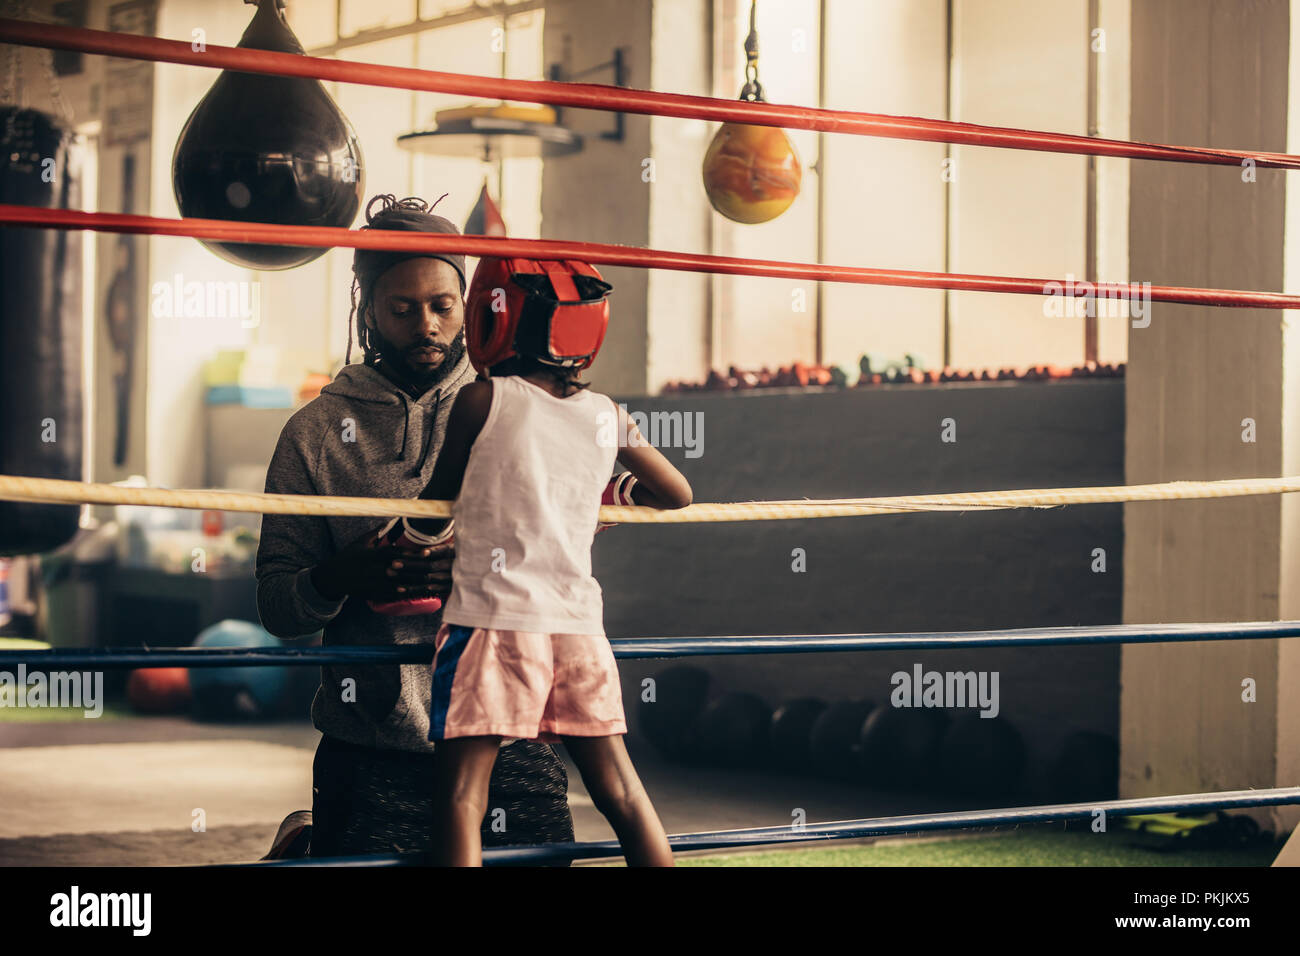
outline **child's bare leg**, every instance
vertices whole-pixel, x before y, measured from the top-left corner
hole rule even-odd
[[[625,749],[623,736],[600,737],[564,737],[563,742],[578,768],[584,783],[597,809],[606,817],[619,838],[628,866],[673,866],[673,858],[664,829]]]
[[[432,838],[433,864],[440,866],[482,866],[482,851],[480,829],[487,807],[491,771],[497,757],[501,738],[494,736],[451,738],[435,744],[434,757],[433,830]]]

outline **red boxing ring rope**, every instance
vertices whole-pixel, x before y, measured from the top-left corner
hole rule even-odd
[[[145,60],[402,89],[537,103],[558,106],[747,124],[908,140],[1176,162],[1239,166],[1248,161],[1261,168],[1300,169],[1300,155],[1163,145],[882,114],[822,109],[648,91],[594,84],[502,79],[216,45],[197,51],[188,42],[12,19],[0,17],[0,42]]]
[[[1082,296],[1087,289],[1098,299],[1121,301],[1140,298],[1167,303],[1243,308],[1300,309],[1300,295],[1266,292],[1191,288],[1119,283],[1088,283],[1042,279],[863,268],[749,259],[648,249],[611,244],[553,240],[539,240],[297,226],[192,218],[178,219],[0,204],[0,224],[186,237],[231,242],[433,252],[458,252],[473,256],[579,259],[592,264],[888,286],[1041,295]]]

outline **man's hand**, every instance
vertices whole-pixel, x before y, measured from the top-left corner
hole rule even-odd
[[[361,536],[311,570],[311,580],[318,592],[328,600],[339,600],[346,596],[353,596],[375,602],[384,602],[437,596],[444,597],[450,592],[454,545],[408,550],[379,543],[380,528]]]

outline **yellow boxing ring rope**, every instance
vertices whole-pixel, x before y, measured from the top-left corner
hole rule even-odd
[[[841,499],[701,503],[670,511],[638,506],[600,506],[600,520],[619,523],[690,523],[828,518],[921,512],[941,512],[1058,507],[1064,505],[1223,498],[1300,492],[1300,476],[1206,481],[1180,481],[1140,485],[1039,489]],[[0,500],[38,503],[124,505],[255,513],[330,516],[449,517],[450,501],[257,493],[220,490],[179,490],[0,475]]]

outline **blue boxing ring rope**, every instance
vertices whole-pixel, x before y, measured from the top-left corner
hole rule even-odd
[[[986,647],[1168,643],[1268,639],[1300,637],[1300,621],[1217,624],[1173,624],[1049,627],[980,631],[923,632],[833,635],[789,635],[615,638],[610,641],[617,659],[652,659],[739,654],[814,653],[898,650],[935,650]],[[0,650],[0,671],[21,665],[54,669],[123,669],[177,667],[229,667],[358,664],[430,664],[434,649],[432,643],[394,646],[330,646],[250,648],[88,648]]]
[[[1093,819],[1099,812],[1116,816],[1300,804],[1300,787],[1142,798],[1123,800],[884,817],[806,825],[800,828],[785,826],[670,835],[668,840],[674,852],[726,849],[815,842],[918,832],[1058,821]],[[616,857],[621,854],[618,841],[604,841],[527,846],[483,848],[484,865],[533,864]],[[309,858],[261,861],[234,866],[353,866],[386,867],[425,864],[424,854],[410,853],[336,858]]]
[[[954,648],[1162,643],[1300,638],[1300,621],[1208,624],[1108,625],[967,631],[863,634],[617,638],[610,641],[618,659],[662,659],[711,655],[851,652],[881,650],[938,650]],[[678,834],[668,837],[675,852],[807,843],[929,831],[1091,819],[1099,813],[1116,816],[1300,804],[1300,786],[1106,801],[871,818],[817,824]],[[358,646],[253,648],[88,648],[0,650],[0,671],[21,667],[53,670],[182,667],[246,667],[275,665],[388,664],[429,665],[435,648],[430,644],[375,647]],[[487,865],[533,864],[617,857],[621,851],[616,841],[590,842],[484,848],[483,859]],[[320,859],[308,858],[230,864],[236,866],[349,866],[382,867],[417,865],[428,862],[422,853]]]

